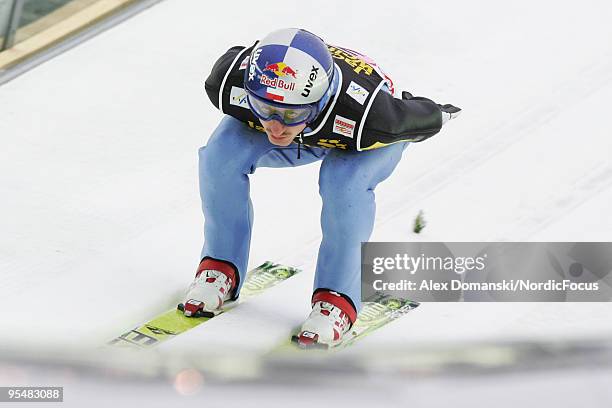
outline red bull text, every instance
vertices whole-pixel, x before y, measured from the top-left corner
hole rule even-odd
[[[295,88],[295,82],[288,82],[280,78],[270,78],[265,75],[261,75],[260,79],[260,83],[266,86],[273,88],[284,89],[284,90],[293,91]]]

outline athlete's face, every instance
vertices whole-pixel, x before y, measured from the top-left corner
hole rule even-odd
[[[276,120],[265,121],[260,119],[260,121],[271,143],[278,146],[288,146],[296,136],[300,134],[305,128],[307,124],[303,124],[295,126],[287,126]]]

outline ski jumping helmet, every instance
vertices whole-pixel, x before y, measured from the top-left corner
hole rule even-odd
[[[244,82],[249,106],[254,115],[263,120],[278,120],[289,127],[312,122],[326,106],[334,90],[334,65],[331,54],[321,38],[303,29],[290,28],[275,31],[269,34],[258,43],[251,52],[245,73]]]

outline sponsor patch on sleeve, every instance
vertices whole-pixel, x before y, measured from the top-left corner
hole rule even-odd
[[[334,121],[333,129],[333,133],[336,133],[346,137],[353,138],[354,131],[356,123],[355,121],[345,118],[339,115],[336,115]]]
[[[239,70],[245,70],[248,65],[249,55],[247,55],[242,61],[240,65]]]
[[[247,100],[247,93],[243,88],[232,86],[230,94],[230,104],[233,105],[248,109],[250,109]]]
[[[364,88],[353,81],[351,81],[347,89],[346,93],[356,101],[363,106],[369,94],[369,92]]]

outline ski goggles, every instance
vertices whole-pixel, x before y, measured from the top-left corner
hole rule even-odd
[[[296,126],[311,121],[317,116],[318,110],[316,104],[310,105],[294,105],[292,106],[276,104],[274,102],[262,100],[248,93],[247,100],[251,111],[260,119],[264,121],[276,120],[287,126]]]

